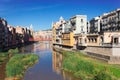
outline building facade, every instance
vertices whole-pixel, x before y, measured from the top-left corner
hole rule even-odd
[[[87,21],[87,34],[90,34],[90,23],[91,22]]]
[[[42,30],[34,32],[33,36],[34,40],[43,41],[51,41],[53,36],[52,35],[52,30],[51,29],[49,30]],[[54,38],[55,38],[55,37],[54,36]]]
[[[118,31],[114,32],[104,32],[104,44],[109,46],[113,45],[111,46],[116,46],[114,45],[119,46],[120,46],[120,32]]]
[[[120,9],[119,9],[112,11],[108,13],[106,13],[101,16],[102,17],[102,21],[101,19],[102,23],[102,30],[103,32],[110,31],[120,31]]]
[[[87,32],[87,23],[86,25],[87,21],[87,16],[85,15],[78,15],[74,16],[70,18],[71,24],[74,34],[80,34],[78,33],[86,34]]]
[[[90,33],[93,34],[100,33],[101,29],[101,17],[99,16],[97,17],[96,17],[91,20],[90,21]]]
[[[4,50],[2,49],[6,50],[9,45],[8,38],[8,30],[9,32],[7,25],[8,25],[6,20],[1,18],[0,19],[1,34],[1,41],[0,39],[1,43],[0,46],[1,44],[1,50]]]
[[[108,63],[117,64],[115,63],[120,64],[120,53],[119,55],[120,47],[120,9],[116,9],[116,10],[109,12],[97,17],[95,17],[89,21],[87,23],[87,17],[82,15],[77,15],[70,18],[70,20],[66,21],[65,20],[64,27],[64,32],[62,32],[62,39],[59,36],[58,38],[62,40],[62,41],[62,44],[59,45],[63,47],[66,46],[72,48],[72,49],[83,50],[85,51],[87,55],[101,59],[107,61]],[[57,32],[52,32],[54,33],[52,34],[57,33],[55,35],[59,34],[60,30],[56,28],[56,29],[53,30]],[[55,42],[57,39],[57,37],[56,37]],[[61,36],[61,34],[59,35]]]
[[[9,39],[8,37],[9,41],[9,47],[16,46],[16,30],[13,26],[9,25],[7,26],[9,30]]]
[[[53,38],[53,43],[58,44],[62,44],[62,33],[66,32],[65,31],[65,24],[64,26],[65,21],[61,16],[59,20],[59,21],[52,24]]]
[[[119,45],[119,41],[120,25],[120,9],[116,9],[116,10],[109,12],[97,17],[95,17],[89,21],[87,23],[87,16],[85,15],[76,15],[70,18],[70,20],[63,22],[61,18],[61,24],[59,20],[58,24],[59,24],[57,28],[54,28],[53,35],[55,34],[55,36],[53,36],[57,39],[53,41],[57,41],[55,42],[62,44],[61,42],[62,42],[63,35],[73,32],[74,44],[74,46],[99,46],[103,46],[107,44],[111,44],[112,45],[114,43],[118,43]]]
[[[24,44],[25,42],[25,44],[29,42],[29,38],[31,37],[30,34],[31,34],[31,30],[30,30],[26,28],[20,27],[21,26],[14,28],[16,27],[14,27],[10,25],[8,25],[7,21],[5,19],[1,18],[0,19],[0,51],[4,51],[9,50],[9,49],[17,46],[17,45],[21,45],[22,42]]]
[[[62,46],[71,47],[75,46],[74,45],[74,40],[73,36],[74,36],[73,32],[68,32],[70,33],[63,33],[62,36]]]

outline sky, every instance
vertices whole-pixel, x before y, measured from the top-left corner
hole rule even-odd
[[[88,21],[93,18],[97,16],[99,16],[103,14],[104,13],[112,11],[118,9],[116,8],[120,8],[120,0],[0,0],[0,16],[1,18],[5,18],[7,20],[8,24],[14,26],[14,27],[19,26],[29,27],[32,23],[33,28],[35,31],[48,29],[52,28],[52,22],[55,22],[59,20],[60,16],[62,16],[65,20],[69,20],[70,18],[71,17],[77,15],[87,15],[87,19]]]

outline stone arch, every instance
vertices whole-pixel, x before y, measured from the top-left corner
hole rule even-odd
[[[85,37],[85,43],[87,43],[87,39]]]

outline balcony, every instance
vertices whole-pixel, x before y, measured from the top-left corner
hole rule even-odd
[[[72,30],[76,30],[76,26],[74,26],[73,25]]]
[[[78,43],[78,46],[87,46],[87,44],[85,43]]]

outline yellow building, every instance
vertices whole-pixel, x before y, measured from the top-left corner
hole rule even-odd
[[[62,33],[62,45],[64,46],[73,47],[74,45],[74,40],[73,36],[74,36],[73,32],[68,32],[70,33]]]
[[[53,38],[52,39],[54,40],[52,40],[54,44],[56,40],[56,31],[55,27],[52,28],[53,34]]]
[[[57,37],[56,30],[59,26],[59,23],[54,23],[52,26],[53,36],[52,40],[53,38],[52,42],[53,40],[53,44],[56,44],[57,42],[56,43],[57,39],[56,41]]]

